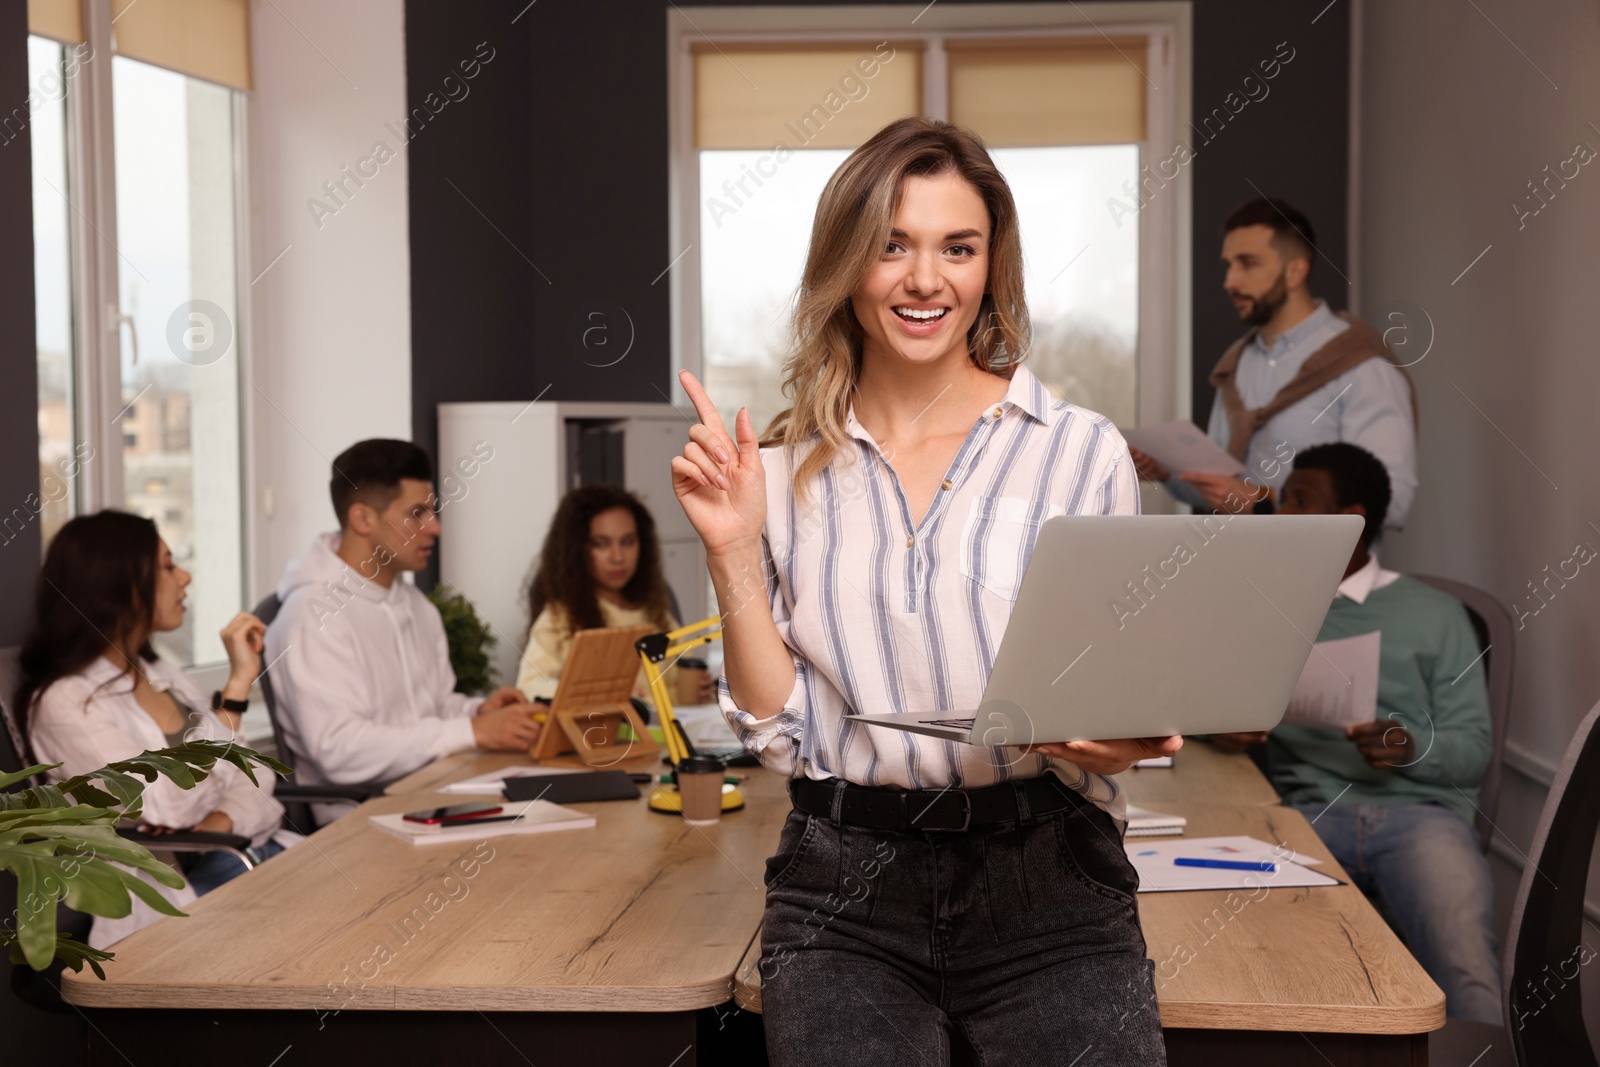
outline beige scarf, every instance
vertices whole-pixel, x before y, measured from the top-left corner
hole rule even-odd
[[[1338,317],[1350,325],[1307,358],[1293,378],[1264,406],[1246,409],[1236,382],[1237,365],[1243,351],[1257,335],[1254,328],[1229,348],[1210,374],[1210,382],[1222,397],[1229,428],[1228,452],[1243,462],[1252,436],[1277,414],[1314,393],[1328,383],[1369,359],[1381,357],[1401,371],[1410,391],[1414,428],[1417,423],[1417,401],[1414,383],[1394,359],[1380,335],[1366,323],[1345,312],[1337,312]]]

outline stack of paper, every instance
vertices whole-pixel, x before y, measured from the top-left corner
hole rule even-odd
[[[1126,842],[1126,851],[1139,876],[1139,892],[1276,888],[1290,886],[1328,886],[1340,884],[1337,880],[1305,866],[1321,863],[1318,859],[1299,855],[1247,835],[1163,841]],[[1174,862],[1178,857],[1273,865],[1274,870],[1248,870],[1178,865]]]
[[[402,813],[369,816],[370,823],[378,829],[417,845],[425,845],[569,829],[588,828],[596,825],[596,817],[542,800],[536,800],[515,804],[507,804],[499,815],[507,817],[493,821],[481,820],[456,824],[447,827],[407,821]]]

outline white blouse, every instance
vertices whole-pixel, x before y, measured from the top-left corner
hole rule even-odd
[[[35,698],[28,719],[30,745],[38,762],[61,764],[47,774],[55,783],[146,751],[169,747],[161,728],[133,698],[133,679],[103,657],[78,674],[58,680]],[[203,780],[186,790],[163,776],[145,786],[140,823],[188,830],[215,810],[229,815],[234,833],[250,838],[253,846],[261,846],[279,829],[284,809],[272,796],[274,773],[258,766],[256,785],[231,764],[218,762]],[[192,710],[185,732],[185,740],[244,741],[218,718],[185,675],[164,660],[138,664],[156,690],[168,692]],[[108,945],[160,916],[135,898],[134,914],[122,919],[96,918],[91,940],[95,948]],[[187,886],[177,891],[158,885],[158,890],[181,908],[196,898]]]

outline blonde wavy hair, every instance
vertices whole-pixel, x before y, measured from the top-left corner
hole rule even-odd
[[[760,443],[791,449],[815,438],[815,446],[792,471],[795,496],[804,504],[810,481],[850,444],[846,428],[851,396],[859,376],[865,334],[848,300],[877,260],[889,236],[906,178],[957,175],[972,185],[985,202],[991,223],[988,288],[967,338],[969,358],[974,366],[1008,379],[1027,356],[1030,328],[1024,294],[1022,257],[1016,207],[1009,187],[977,135],[945,121],[916,117],[892,122],[855,150],[830,178],[820,198],[792,321],[793,344],[785,360],[783,390],[791,405],[772,420]]]

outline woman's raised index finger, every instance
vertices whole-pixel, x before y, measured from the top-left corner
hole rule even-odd
[[[727,431],[715,406],[701,385],[692,373],[684,369],[680,374],[680,381],[694,406],[700,422],[709,428],[727,437]]]

